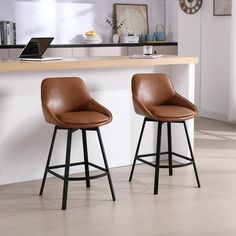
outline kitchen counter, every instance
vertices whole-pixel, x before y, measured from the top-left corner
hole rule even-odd
[[[153,59],[133,59],[127,56],[111,57],[98,57],[76,58],[66,58],[61,60],[51,61],[21,61],[9,60],[5,61],[0,59],[0,71],[4,72],[11,71],[25,71],[58,70],[85,69],[100,68],[109,68],[130,67],[149,66],[167,65],[184,64],[196,64],[199,60],[195,57],[185,57],[166,55],[161,56],[161,57]]]
[[[5,184],[42,178],[53,130],[53,126],[45,122],[42,113],[40,96],[40,88],[42,80],[47,77],[70,76],[78,76],[83,79],[91,94],[95,99],[109,109],[113,115],[113,119],[111,123],[100,128],[103,138],[108,160],[110,167],[124,166],[132,163],[143,118],[135,113],[133,109],[131,94],[131,78],[136,73],[155,73],[159,72],[168,74],[176,90],[194,103],[195,64],[199,60],[195,57],[164,56],[154,59],[132,59],[127,56],[121,57],[99,57],[64,59],[60,61],[36,62],[8,61],[0,61],[0,132],[0,184]],[[65,156],[65,147],[66,135],[64,131],[60,131],[58,140],[55,144],[55,152],[52,158],[55,165],[63,163]],[[177,152],[188,155],[184,132],[179,132],[180,127],[173,127],[173,149]],[[155,147],[156,127],[151,123],[146,129],[147,135],[141,149],[154,153]],[[82,161],[82,145],[80,132],[75,132],[74,141],[78,145],[73,145],[72,154],[72,161]],[[97,162],[96,157],[100,152],[99,148],[91,132],[87,144],[91,146],[89,156],[92,162]],[[191,140],[193,143],[193,120],[189,120],[187,124]],[[163,146],[165,149],[165,143],[163,139]]]

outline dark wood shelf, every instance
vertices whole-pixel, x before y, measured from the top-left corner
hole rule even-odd
[[[51,43],[50,48],[62,48],[79,47],[115,47],[130,46],[128,47],[142,46],[147,44],[157,46],[169,46],[178,45],[178,43],[177,42],[159,41],[146,41],[148,42],[136,43],[120,43],[116,44],[110,43],[89,44],[52,44]],[[5,49],[18,48],[22,48],[26,45],[21,44],[23,45],[0,45],[0,49]]]

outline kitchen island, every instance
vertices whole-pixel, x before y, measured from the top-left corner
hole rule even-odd
[[[64,59],[59,61],[37,62],[9,61],[11,60],[0,61],[0,106],[1,110],[0,119],[0,184],[4,184],[41,178],[43,173],[53,129],[52,125],[47,124],[44,120],[41,109],[40,92],[40,86],[43,79],[47,77],[70,76],[78,76],[84,80],[92,96],[111,111],[113,115],[113,121],[109,124],[101,128],[103,138],[108,160],[110,167],[114,167],[128,165],[132,163],[133,158],[143,118],[134,113],[132,104],[130,84],[133,74],[138,73],[151,73],[156,72],[167,73],[170,77],[175,88],[178,92],[193,102],[194,100],[194,89],[195,65],[198,61],[196,57],[189,57],[171,56],[169,55],[154,59],[132,59],[127,56],[117,57],[96,57]],[[65,157],[65,146],[66,138],[65,134],[62,130],[55,145],[55,152],[53,156],[54,163],[62,163]],[[183,132],[178,132],[179,127],[175,128],[173,136],[179,137],[173,141],[173,147],[177,153],[179,151],[184,154],[188,154]],[[146,134],[146,140],[143,144],[142,150],[155,150],[155,135],[156,130],[151,124]],[[72,161],[77,160],[81,160],[82,156],[81,134],[78,131],[74,138],[74,143],[72,153]],[[92,132],[87,144],[91,146],[89,156],[92,161],[96,162],[96,154],[100,155],[97,142]],[[191,139],[193,142],[193,120],[187,122]],[[165,142],[163,139],[163,148],[165,148]]]

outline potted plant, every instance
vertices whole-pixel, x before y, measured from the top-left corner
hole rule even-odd
[[[106,22],[112,27],[113,39],[113,43],[118,43],[119,41],[119,37],[118,30],[123,26],[125,21],[127,20],[125,19],[124,19],[121,21],[118,20],[117,15],[118,14],[114,13],[113,12],[111,20],[107,18],[106,17]]]

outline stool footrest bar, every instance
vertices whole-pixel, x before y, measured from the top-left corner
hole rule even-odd
[[[108,175],[108,172],[104,172],[106,173],[97,174],[92,176],[86,177],[69,177],[68,180],[71,181],[79,181],[94,179],[103,177]],[[63,180],[65,179],[64,176],[61,175],[51,170],[48,170],[48,174],[49,173]]]
[[[61,175],[49,169],[48,171],[47,169],[47,172],[63,180],[64,180],[64,176]]]
[[[87,177],[69,177],[68,180],[71,181],[78,181],[94,179],[106,176],[108,175],[108,171],[104,168],[93,163],[89,162],[86,164],[104,172],[106,173],[103,173]],[[65,164],[61,164],[63,165],[57,165],[48,167],[46,170],[49,173],[63,180],[65,179],[64,176],[63,176],[52,170],[53,169],[65,168]],[[70,166],[74,166],[83,165],[86,163],[84,162],[76,162],[74,163],[70,163]]]
[[[187,166],[193,164],[193,160],[192,159],[177,153],[172,152],[171,154],[179,157],[188,161],[187,163],[172,164],[172,168],[177,168]],[[153,167],[155,167],[157,166],[153,163],[149,161],[142,159],[144,157],[152,156],[156,156],[156,154],[154,153],[150,153],[152,154],[148,154],[138,155],[137,154],[136,159],[144,163]],[[159,168],[169,168],[169,165],[159,165]],[[163,154],[168,154],[168,152],[162,152],[164,153],[160,153]]]
[[[65,166],[65,164],[60,164],[62,165],[57,165],[51,166],[47,169],[51,169],[64,168]],[[86,163],[84,162],[76,162],[74,163],[70,163],[69,166],[72,166],[83,165]]]
[[[106,169],[93,163],[89,162],[88,161],[88,165],[92,166],[93,167],[103,171],[106,172]],[[48,171],[50,169],[65,168],[65,164],[60,164],[62,165],[57,165],[48,167]],[[70,166],[74,166],[83,165],[86,163],[84,162],[78,162],[74,163],[70,163],[69,167]]]
[[[98,174],[93,176],[85,177],[69,177],[69,179],[67,180],[72,181],[83,181],[89,179],[89,180],[94,179],[100,178],[108,175],[106,174],[108,173],[101,173],[103,174]]]

